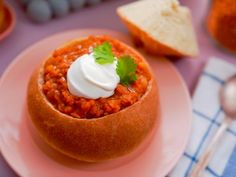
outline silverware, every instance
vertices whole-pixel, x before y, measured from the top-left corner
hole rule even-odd
[[[212,140],[200,158],[198,162],[194,168],[189,176],[190,177],[201,177],[204,170],[207,166],[216,148],[220,138],[221,138],[223,134],[233,120],[236,119],[236,75],[232,77],[225,83],[220,91],[219,98],[220,98],[220,102],[224,112],[225,112],[225,117],[223,121],[218,130],[214,136]]]

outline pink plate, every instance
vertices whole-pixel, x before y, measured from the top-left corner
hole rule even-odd
[[[191,105],[188,91],[181,77],[172,64],[167,60],[154,58],[146,56],[156,76],[160,92],[161,112],[161,121],[158,131],[156,131],[150,144],[141,152],[131,160],[127,160],[117,165],[117,161],[111,161],[100,164],[77,164],[76,169],[74,165],[60,163],[47,155],[37,146],[30,133],[27,125],[25,121],[27,119],[28,113],[25,107],[27,83],[30,76],[33,70],[39,63],[45,57],[55,48],[71,39],[78,38],[94,34],[95,35],[104,34],[112,36],[131,45],[129,37],[123,34],[108,30],[88,29],[78,30],[70,31],[58,34],[43,40],[32,46],[18,56],[10,66],[0,80],[0,146],[2,154],[11,167],[21,176],[28,177],[63,177],[67,176],[74,177],[112,177],[161,177],[166,175],[174,166],[183,152],[190,133],[191,123]]]

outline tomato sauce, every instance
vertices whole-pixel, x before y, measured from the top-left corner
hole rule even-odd
[[[98,118],[110,114],[115,113],[135,103],[143,96],[147,89],[148,84],[151,77],[147,67],[142,58],[124,45],[118,41],[111,38],[107,36],[91,36],[85,39],[72,42],[65,47],[60,48],[55,50],[51,56],[46,62],[44,66],[44,75],[43,92],[51,104],[62,113],[69,115],[75,118],[86,118],[84,119]],[[93,48],[98,45],[103,43],[108,42],[112,45],[112,49],[114,54],[117,58],[124,55],[128,55],[132,57],[135,61],[137,65],[137,69],[136,72],[137,76],[137,80],[130,86],[126,86],[119,84],[115,90],[115,93],[111,96],[107,98],[100,98],[95,100],[74,96],[69,92],[67,85],[67,78],[66,80],[67,71],[72,63],[74,61],[79,57],[85,54],[90,53]]]

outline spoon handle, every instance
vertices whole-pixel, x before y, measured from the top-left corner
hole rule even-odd
[[[198,162],[190,174],[189,177],[201,177],[204,169],[206,168],[213,154],[217,147],[219,140],[222,136],[225,131],[229,125],[229,124],[231,121],[231,119],[227,117],[226,117],[219,128],[204,152],[203,153]]]

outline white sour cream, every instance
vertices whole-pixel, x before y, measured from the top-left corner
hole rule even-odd
[[[91,99],[95,99],[103,97],[104,98],[108,97],[114,94],[114,91],[120,81],[120,79],[116,72],[116,66],[117,62],[116,60],[111,64],[105,64],[103,65],[96,63],[95,59],[92,53],[90,54],[86,54],[76,59],[71,65],[67,73],[67,80],[68,88],[71,94],[79,97],[83,97]]]

